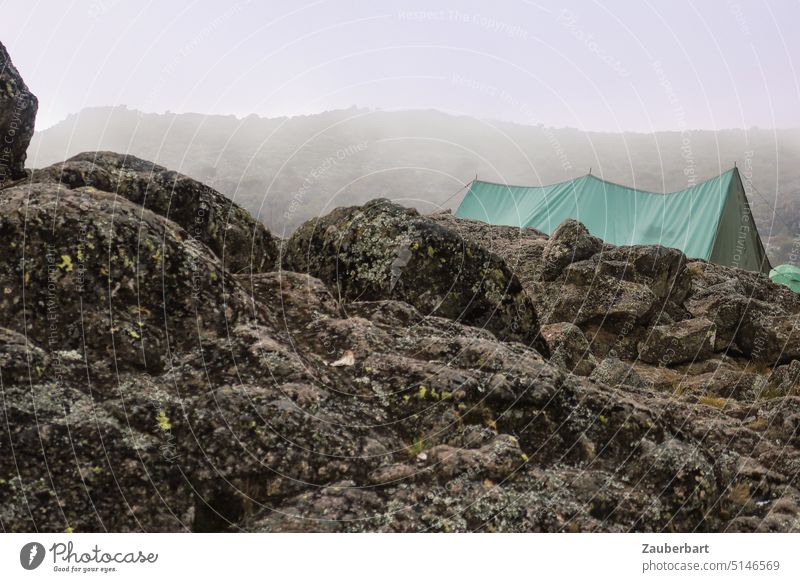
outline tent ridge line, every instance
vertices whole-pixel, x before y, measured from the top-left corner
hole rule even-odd
[[[473,183],[478,182],[482,183],[508,187],[509,188],[545,188],[572,183],[583,178],[589,178],[614,186],[640,193],[644,193],[659,196],[668,196],[681,193],[700,186],[708,182],[718,179],[728,173],[732,172],[737,168],[733,167],[715,176],[706,179],[692,186],[679,190],[668,192],[656,192],[639,189],[623,184],[603,179],[591,174],[585,174],[563,181],[535,186],[515,184],[510,184],[502,182],[495,182],[475,179]]]

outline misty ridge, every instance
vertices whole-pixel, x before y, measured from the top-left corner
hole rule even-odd
[[[591,172],[606,180],[656,192],[673,192],[711,178],[738,163],[756,222],[773,265],[790,261],[800,251],[792,233],[800,223],[800,129],[703,130],[644,133],[585,132],[575,129],[482,120],[430,110],[389,111],[355,108],[294,117],[265,118],[254,115],[243,118],[221,115],[144,113],[122,107],[88,108],[35,135],[28,151],[28,167],[44,167],[84,151],[105,150],[128,153],[176,170],[209,184],[247,209],[277,235],[286,237],[308,218],[321,216],[338,206],[359,205],[381,196],[427,213],[457,207],[464,194],[463,186],[474,178],[520,185],[541,185],[565,180]]]

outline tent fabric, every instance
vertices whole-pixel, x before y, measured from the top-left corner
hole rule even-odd
[[[572,218],[582,222],[592,234],[613,245],[656,244],[681,249],[688,257],[704,259],[719,264],[768,273],[770,266],[752,217],[738,170],[734,168],[716,177],[681,191],[666,194],[643,191],[602,180],[592,175],[586,175],[565,182],[539,187],[514,186],[475,180],[455,214],[459,217],[475,219],[492,224],[534,228],[549,234],[564,220]]]
[[[800,293],[800,267],[788,264],[783,264],[777,266],[769,272],[769,277],[773,282],[787,286],[794,292]]]

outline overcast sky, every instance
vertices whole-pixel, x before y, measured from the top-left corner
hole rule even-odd
[[[193,112],[271,116],[304,114],[353,105],[386,109],[431,108],[478,117],[595,130],[654,131],[670,128],[800,127],[800,36],[796,31],[800,18],[799,0],[677,1],[528,2],[523,0],[469,1],[247,1],[149,2],[145,0],[0,0],[0,38],[41,103],[37,127],[42,129],[87,106],[122,105],[150,112]]]

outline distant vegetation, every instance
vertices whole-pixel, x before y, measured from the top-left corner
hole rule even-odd
[[[457,206],[463,194],[449,198],[476,175],[485,180],[531,185],[561,181],[590,171],[608,180],[658,192],[675,190],[716,175],[737,163],[744,176],[751,175],[750,202],[773,264],[788,262],[793,253],[800,255],[800,242],[793,241],[800,225],[800,129],[772,131],[763,129],[614,134],[486,121],[434,111],[376,111],[356,108],[290,118],[211,116],[196,114],[145,114],[122,107],[87,109],[34,136],[28,155],[29,167],[49,165],[83,151],[106,150],[129,153],[156,162],[208,183],[248,209],[277,234],[284,236],[308,218],[324,214],[336,206],[359,204],[376,197],[385,197],[427,212]]]

